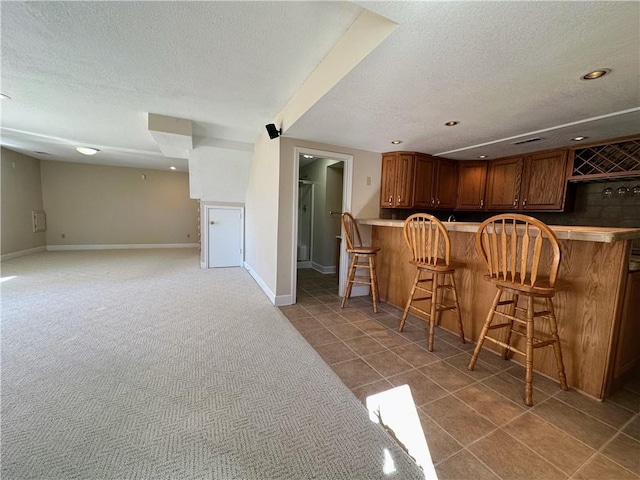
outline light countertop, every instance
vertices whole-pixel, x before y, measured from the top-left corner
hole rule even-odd
[[[559,239],[609,243],[640,238],[640,228],[626,228],[604,227],[580,226],[567,226],[549,225]],[[458,232],[475,233],[481,223],[477,222],[442,222],[448,231]],[[404,224],[404,220],[398,220],[369,218],[370,219],[358,219],[358,224],[365,225],[402,228]]]

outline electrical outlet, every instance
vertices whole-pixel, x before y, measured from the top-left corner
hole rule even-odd
[[[371,185],[371,178],[372,177],[368,176],[366,178],[366,185],[369,186]]]

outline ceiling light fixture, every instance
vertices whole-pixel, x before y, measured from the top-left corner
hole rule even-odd
[[[459,121],[450,121],[443,124],[446,126],[455,126],[459,124]]]
[[[174,166],[170,166],[170,168],[169,166],[170,170],[174,170],[178,169]]]
[[[403,142],[400,140],[395,140],[390,142],[395,145],[400,144]]]
[[[304,154],[303,157],[309,159],[315,158],[312,155]]]
[[[51,155],[50,153],[42,151],[35,151],[34,153],[42,155]]]
[[[579,137],[572,138],[572,141],[581,141],[589,137],[581,136],[577,136]]]
[[[487,155],[479,155],[478,158],[481,159],[487,158]]]
[[[99,150],[94,148],[86,147],[76,147],[76,150],[80,153],[84,155],[94,155],[99,152]]]
[[[7,100],[12,98],[7,95],[3,93],[0,93],[0,99],[5,100],[5,99]]]
[[[609,69],[600,69],[588,73],[582,76],[581,79],[584,80],[591,80],[599,78],[611,72],[611,70]]]

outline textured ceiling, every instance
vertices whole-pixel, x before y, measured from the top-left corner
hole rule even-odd
[[[386,39],[284,133],[288,136],[379,152],[401,148],[463,159],[486,155],[494,157],[568,145],[576,134],[590,136],[589,141],[640,133],[640,2],[209,2],[0,2],[2,51],[0,91],[13,97],[1,102],[2,145],[39,158],[161,168],[174,164],[186,171],[186,160],[165,159],[146,127],[148,112],[188,119],[193,121],[194,143],[247,151],[266,123],[270,123],[365,8],[400,24]],[[611,68],[611,74],[589,83],[578,79],[582,74],[598,68]],[[103,150],[96,157],[83,157],[72,149],[80,143]],[[510,144],[537,135],[544,140],[519,147]],[[461,122],[457,127],[442,126],[449,119]],[[398,148],[389,143],[394,139],[404,140]],[[33,151],[47,151],[51,156],[41,156]]]

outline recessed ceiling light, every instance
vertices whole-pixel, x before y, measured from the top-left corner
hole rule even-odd
[[[459,124],[459,121],[450,121],[443,124],[446,126],[455,126]]]
[[[395,140],[390,142],[395,145],[400,144],[403,142],[400,140]]]
[[[600,69],[588,73],[582,76],[581,79],[584,80],[591,80],[599,78],[611,72],[611,70],[609,69]]]
[[[51,155],[50,153],[42,151],[35,151],[34,153],[42,155]]]
[[[7,99],[7,100],[12,98],[7,95],[2,93],[0,93],[0,99],[4,99],[3,100]]]
[[[313,156],[312,155],[304,154],[303,157],[309,159],[313,158]]]
[[[589,137],[581,136],[577,136],[579,137],[572,138],[572,141],[581,141]]]
[[[170,168],[169,166],[170,170],[174,170],[178,169],[174,166],[170,166]]]
[[[487,158],[487,155],[479,155],[478,158],[481,159]]]
[[[80,153],[84,155],[94,155],[99,152],[99,150],[94,148],[86,147],[76,147],[76,150]]]

